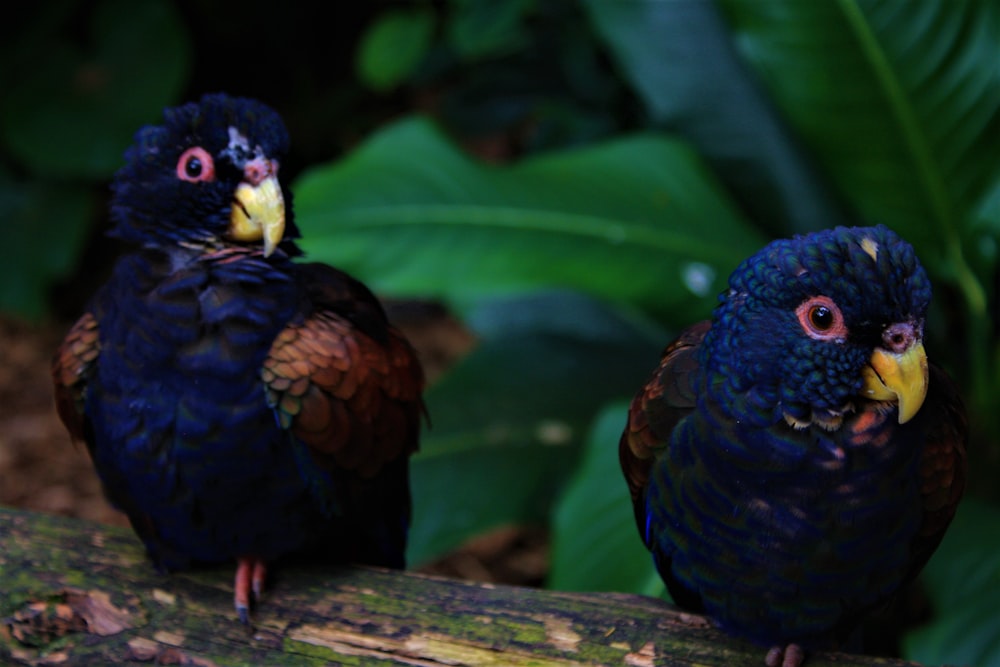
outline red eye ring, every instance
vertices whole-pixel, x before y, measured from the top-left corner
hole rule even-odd
[[[205,182],[214,180],[214,161],[210,153],[204,149],[196,146],[188,149],[182,153],[177,163],[176,174],[179,179],[190,182]]]
[[[841,340],[847,337],[848,330],[841,312],[839,308],[833,300],[825,296],[816,296],[805,300],[796,308],[796,314],[801,327],[806,334],[812,338],[819,340]]]

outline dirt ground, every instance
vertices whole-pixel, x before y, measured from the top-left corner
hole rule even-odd
[[[86,449],[72,444],[55,411],[49,369],[51,355],[70,324],[30,325],[0,317],[0,504],[125,526],[128,521],[105,501]],[[546,533],[542,530],[508,527],[480,537],[439,561],[420,567],[422,571],[470,580],[527,585],[541,585],[548,566]],[[394,320],[401,325],[419,352],[431,381],[473,345],[472,337],[435,306],[390,305]]]
[[[127,526],[123,516],[109,506],[102,496],[99,484],[85,449],[72,444],[55,411],[49,369],[50,358],[62,335],[62,327],[25,325],[7,320],[0,320],[0,434],[0,504]]]

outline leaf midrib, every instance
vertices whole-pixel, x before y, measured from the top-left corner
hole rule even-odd
[[[336,224],[329,227],[331,235],[354,230],[370,231],[377,228],[470,226],[485,229],[510,230],[558,235],[601,241],[617,246],[631,245],[699,260],[736,266],[746,254],[746,249],[738,244],[722,244],[696,238],[687,233],[676,233],[661,225],[654,226],[608,217],[563,211],[487,205],[423,204],[417,205],[366,206],[361,208],[336,211]],[[312,241],[320,237],[313,231]]]
[[[958,216],[941,170],[933,159],[929,137],[922,127],[912,100],[907,94],[881,45],[856,0],[838,0],[839,5],[885,95],[892,113],[897,120],[902,139],[912,157],[918,175],[927,193],[932,213],[931,217],[945,243],[946,255],[954,265],[955,278],[964,295],[973,314],[985,313],[986,297],[982,286],[965,259],[958,230]]]

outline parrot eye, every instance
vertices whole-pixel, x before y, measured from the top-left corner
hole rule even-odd
[[[200,147],[193,147],[185,150],[178,161],[176,173],[178,178],[185,181],[194,182],[210,181],[214,179],[214,162],[211,155],[204,149]]]
[[[833,313],[826,306],[818,305],[811,308],[809,312],[809,316],[810,322],[816,330],[826,331],[833,325],[834,319]]]
[[[846,338],[847,328],[840,310],[831,298],[823,296],[816,296],[808,299],[798,306],[796,313],[800,324],[807,335],[818,340],[833,340]]]

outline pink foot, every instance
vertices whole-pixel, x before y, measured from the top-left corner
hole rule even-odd
[[[266,578],[266,564],[259,558],[247,556],[237,558],[237,567],[234,586],[234,604],[240,621],[245,625],[249,625],[249,615],[251,603],[257,601],[261,596]]]
[[[765,663],[767,667],[801,667],[805,659],[805,652],[798,644],[790,644],[786,646],[776,646],[771,648],[768,652],[765,659]]]

